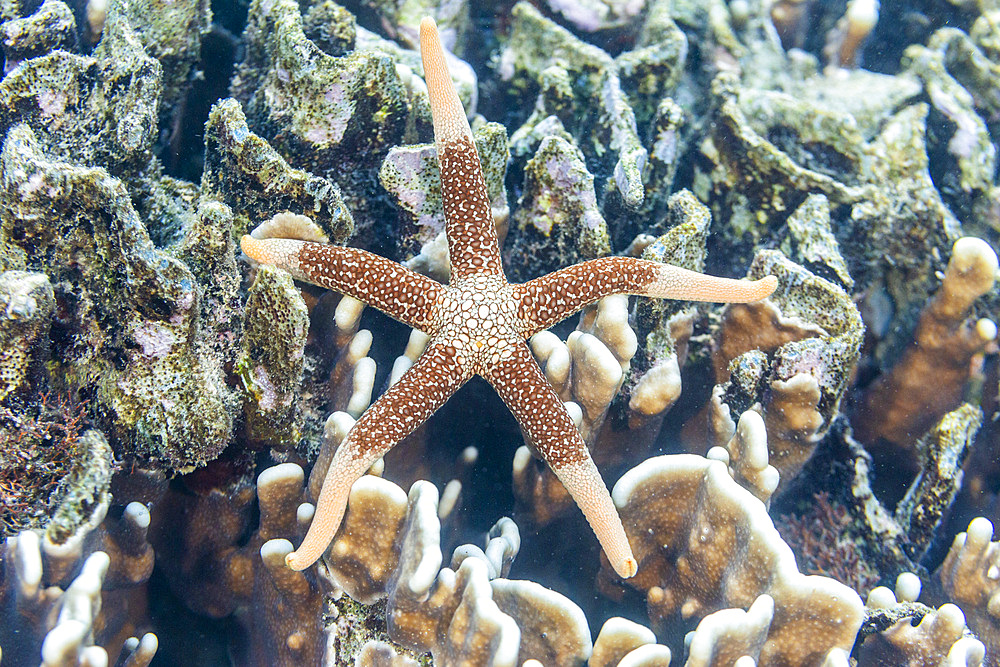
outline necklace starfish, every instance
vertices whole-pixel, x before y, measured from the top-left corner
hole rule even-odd
[[[256,239],[245,235],[240,242],[244,253],[258,262],[283,268],[298,279],[352,296],[431,336],[419,360],[361,416],[335,453],[317,501],[315,516],[300,547],[285,558],[289,568],[303,570],[322,556],[341,523],[352,484],[380,457],[424,422],[475,374],[486,378],[512,412],[532,446],[542,456],[582,510],[615,571],[624,579],[634,575],[638,568],[616,509],[580,434],[562,402],[531,355],[525,340],[602,298],[614,294],[719,302],[752,302],[772,294],[778,281],[772,276],[752,282],[712,277],[654,261],[623,257],[609,257],[583,262],[522,284],[510,284],[504,276],[498,240],[479,159],[467,119],[447,69],[444,53],[434,21],[425,17],[420,26],[421,53],[430,102],[441,180],[451,272],[447,287],[380,256],[358,249],[291,239]]]

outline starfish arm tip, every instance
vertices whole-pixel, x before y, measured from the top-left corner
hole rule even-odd
[[[305,569],[311,565],[316,559],[306,562],[306,560],[302,559],[297,551],[293,551],[285,556],[285,563],[288,568],[295,571],[300,571]]]
[[[252,247],[254,247],[256,240],[249,235],[244,234],[241,238],[240,243],[240,247],[244,254],[250,256]]]
[[[623,561],[617,564],[614,568],[621,578],[626,579],[633,577],[637,573],[638,565],[634,557],[630,556]]]
[[[777,277],[773,275],[769,275],[756,281],[760,286],[761,295],[760,299],[766,298],[772,294],[777,289],[778,283]]]

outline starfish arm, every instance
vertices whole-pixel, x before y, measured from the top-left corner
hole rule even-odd
[[[428,17],[423,19],[420,28],[421,53],[431,109],[440,170],[441,189],[444,206],[452,279],[460,278],[477,273],[503,275],[499,244],[479,157],[467,118],[448,71],[443,48],[434,20]]]
[[[428,419],[469,377],[456,362],[454,349],[449,346],[432,343],[413,367],[385,392],[358,420],[336,451],[330,464],[317,501],[315,515],[304,539],[297,550],[285,556],[287,565],[294,570],[304,570],[321,556],[337,532],[345,512],[351,487],[379,458]]]
[[[524,343],[516,343],[513,354],[490,369],[485,376],[517,419],[528,440],[544,459],[569,492],[587,519],[616,572],[625,579],[636,574],[637,565],[618,515],[605,484],[565,406],[543,374]]]
[[[241,242],[243,253],[261,263],[274,265],[291,273],[294,278],[337,291],[357,299],[412,327],[426,331],[433,325],[433,308],[445,288],[435,281],[383,257],[360,249],[289,239],[257,239],[243,235]]]
[[[712,302],[753,302],[769,296],[777,287],[777,280],[773,275],[754,281],[738,280],[710,276],[671,265],[653,261],[626,257],[609,257],[592,260],[559,270],[515,287],[515,297],[518,301],[518,311],[528,337],[551,326],[601,298],[614,294],[640,295],[650,297]]]

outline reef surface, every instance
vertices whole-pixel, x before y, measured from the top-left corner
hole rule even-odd
[[[1000,7],[993,2],[840,0],[547,0],[535,2],[260,0],[46,0],[0,4],[0,532],[0,664],[7,665],[704,665],[1000,665],[1000,370],[997,336],[1000,229]],[[587,259],[626,254],[731,278],[777,276],[779,289],[764,301],[731,306],[611,296],[529,341],[535,358],[576,421],[610,490],[640,568],[630,580],[615,575],[565,489],[525,443],[512,417],[485,383],[473,381],[354,485],[345,521],[321,562],[300,573],[285,568],[284,557],[300,542],[332,454],[364,410],[419,358],[427,339],[359,302],[303,284],[241,255],[237,241],[244,233],[301,237],[371,250],[443,282],[450,276],[440,182],[416,29],[425,14],[437,20],[458,94],[469,116],[510,281],[523,281]]]

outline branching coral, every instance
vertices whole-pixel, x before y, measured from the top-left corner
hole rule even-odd
[[[904,447],[918,438],[946,412],[958,406],[965,384],[969,380],[971,358],[996,337],[996,324],[988,320],[968,321],[973,306],[977,299],[992,289],[998,267],[997,253],[983,240],[966,236],[956,241],[940,287],[921,312],[913,337],[914,343],[903,351],[896,363],[867,390],[855,423],[859,436],[864,442],[875,443],[880,438]]]
[[[862,603],[855,591],[829,578],[800,575],[790,550],[777,534],[763,504],[732,480],[722,463],[691,455],[653,457],[624,475],[612,492],[641,567],[629,584],[645,592],[649,613],[657,625],[679,618],[700,617],[732,606],[749,607],[762,593],[772,597],[775,608],[775,620],[770,624],[759,661],[775,665],[821,664],[832,649],[849,649],[862,619]]]
[[[142,504],[135,503],[126,510],[120,520],[105,519],[109,501],[107,495],[96,504],[80,506],[93,512],[67,537],[60,537],[51,528],[42,536],[30,530],[8,538],[0,558],[0,605],[6,622],[0,626],[0,642],[6,649],[5,658],[16,663],[30,664],[40,657],[44,666],[75,665],[96,667],[107,664],[109,655],[119,655],[128,664],[138,667],[148,665],[156,651],[157,637],[149,632],[140,639],[125,640],[145,613],[144,603],[131,603],[128,598],[129,591],[141,590],[150,576],[153,560],[151,548],[145,539],[150,515]]]
[[[936,574],[946,594],[962,607],[970,626],[985,645],[991,664],[995,664],[1000,646],[1000,589],[997,576],[1000,569],[1000,543],[991,541],[993,534],[993,525],[987,519],[980,517],[970,522],[968,530],[956,536],[946,558]],[[956,619],[960,612],[952,614]]]
[[[730,441],[736,426],[729,410],[753,408],[761,412],[766,425],[770,464],[777,469],[785,486],[799,472],[831,425],[850,381],[859,356],[864,327],[857,309],[841,288],[792,262],[776,251],[760,251],[749,271],[751,276],[773,273],[780,276],[782,288],[768,299],[759,303],[727,307],[715,339],[713,359],[718,383],[708,408],[712,442],[720,446]]]

